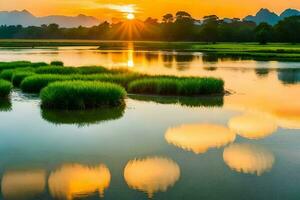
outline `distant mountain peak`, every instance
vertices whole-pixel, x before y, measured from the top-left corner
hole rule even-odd
[[[289,8],[290,9],[287,9],[279,16],[275,13],[266,8],[261,8],[256,14],[255,16],[250,15],[244,18],[244,21],[252,21],[256,23],[257,24],[261,24],[259,23],[265,22],[271,25],[274,25],[284,18],[293,16],[300,15],[300,13],[298,10]]]
[[[0,25],[12,25],[33,26],[39,26],[43,24],[48,24],[55,23],[62,27],[66,27],[66,28],[82,26],[89,27],[97,25],[101,24],[100,23],[100,21],[94,17],[90,16],[87,16],[83,14],[79,14],[78,16],[73,16],[53,15],[42,17],[37,17],[32,14],[27,10],[23,9],[25,10],[20,11],[16,10],[12,11],[0,11]]]
[[[281,13],[280,17],[283,19],[284,18],[294,16],[299,16],[300,15],[300,11],[297,11],[299,10],[288,8],[290,9],[287,9]]]

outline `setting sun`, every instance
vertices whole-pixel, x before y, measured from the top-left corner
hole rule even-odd
[[[132,13],[128,13],[126,17],[128,20],[133,20],[135,17],[136,16]]]

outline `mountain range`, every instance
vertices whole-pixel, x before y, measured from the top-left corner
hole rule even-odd
[[[270,11],[270,10],[264,8],[260,10],[259,10],[255,16],[250,15],[244,18],[243,20],[246,21],[252,21],[256,23],[257,24],[264,22],[265,22],[271,25],[275,25],[276,24],[281,20],[287,17],[296,16],[300,16],[300,11],[299,11],[295,9],[287,9],[284,11],[279,15],[278,15],[275,13]]]
[[[95,17],[83,15],[81,14],[77,16],[73,16],[53,15],[42,17],[37,17],[32,14],[27,10],[19,11],[14,11],[0,11],[0,25],[21,25],[25,27],[28,26],[39,26],[43,24],[48,24],[55,23],[62,27],[70,28],[75,27],[81,26],[88,27],[98,25],[102,22]],[[287,9],[279,15],[267,9],[263,8],[257,12],[255,16],[249,15],[242,20],[247,21],[252,21],[258,24],[262,22],[265,22],[271,25],[275,25],[279,21],[287,17],[294,16],[300,16],[300,11],[293,9]]]
[[[24,11],[0,11],[0,25],[21,25],[26,27],[27,26],[39,26],[43,24],[48,24],[55,23],[62,27],[71,28],[80,26],[89,27],[100,24],[100,22],[97,18],[90,16],[83,15],[81,14],[77,16],[73,16],[54,15],[42,17],[37,17],[32,14],[26,10],[22,10]]]

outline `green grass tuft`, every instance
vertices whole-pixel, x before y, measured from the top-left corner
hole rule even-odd
[[[8,81],[11,81],[11,79],[15,70],[13,69],[5,69],[7,70],[3,70],[0,74],[0,78]]]
[[[64,67],[52,66],[49,66],[45,67],[36,68],[35,73],[40,74],[59,74],[63,75],[78,74],[94,74],[105,73],[109,73],[109,70],[103,67]]]
[[[138,94],[144,94],[165,95],[169,95],[192,96],[203,95],[216,94],[220,94],[224,92],[224,84],[223,80],[218,79],[214,78],[181,78],[169,77],[171,78],[165,77],[157,77],[155,78],[147,78],[134,81],[129,84],[128,88],[128,92]]]
[[[7,97],[10,93],[13,87],[11,83],[8,81],[0,79],[0,97]]]
[[[118,84],[126,88],[128,84],[132,81],[137,79],[137,78],[142,77],[144,76],[137,74],[133,73],[130,73],[126,74],[103,74],[81,75],[73,75],[61,75],[49,74],[35,75],[25,78],[20,85],[23,92],[32,93],[39,93],[41,89],[45,87],[50,83],[52,83],[58,81],[83,80],[81,81],[92,81],[109,82]]]
[[[124,99],[126,95],[125,89],[120,86],[115,84],[99,82],[91,81],[66,81],[62,82],[57,82],[49,84],[48,86],[41,91],[40,95],[42,103],[42,107],[46,108],[71,109],[84,109],[100,107],[105,106],[119,106],[124,104]]]
[[[14,62],[0,62],[0,71],[7,69],[25,68],[30,67],[35,68],[43,66],[47,66],[48,64],[43,62],[39,62],[33,63],[25,61],[18,61]]]
[[[64,63],[61,61],[53,61],[49,64],[51,65],[56,66],[64,66]]]
[[[21,83],[25,78],[30,76],[35,75],[35,73],[31,71],[17,71],[15,72],[14,72],[11,80],[13,84],[13,86],[18,87],[19,87]]]
[[[3,79],[4,79],[8,81],[12,81],[12,78],[15,73],[20,72],[33,72],[34,70],[34,68],[30,67],[26,67],[22,68],[10,69],[3,70],[0,74],[0,78]]]

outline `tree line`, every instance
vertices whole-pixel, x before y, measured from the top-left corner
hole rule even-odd
[[[300,42],[300,16],[296,16],[283,19],[273,26],[266,23],[256,24],[253,22],[240,20],[235,18],[228,20],[220,19],[215,15],[205,16],[202,21],[194,19],[189,13],[180,10],[176,15],[168,14],[164,15],[161,21],[150,17],[144,21],[136,20],[127,21],[116,23],[112,23],[104,22],[98,25],[89,28],[80,26],[76,28],[63,28],[56,24],[42,25],[38,27],[36,26],[22,27],[21,25],[13,26],[8,26],[4,25],[0,26],[0,38],[5,39],[84,39],[107,40],[137,40],[170,41],[189,41],[218,42],[257,42],[265,44],[269,42],[283,42],[296,43]]]

